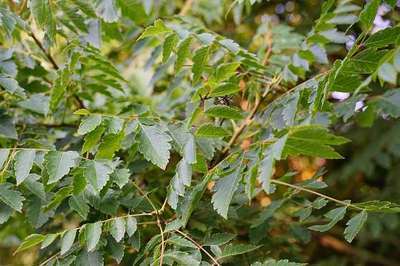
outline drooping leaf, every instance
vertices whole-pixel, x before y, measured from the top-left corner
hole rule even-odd
[[[36,154],[35,150],[21,150],[16,153],[15,158],[15,162],[14,166],[16,179],[17,181],[17,185],[21,184],[28,176],[30,172],[33,165],[33,162],[35,158],[35,154]]]
[[[139,135],[139,150],[144,156],[148,160],[162,169],[165,169],[169,161],[171,145],[170,144],[171,139],[160,127],[156,126],[148,126],[140,124]]]
[[[85,227],[86,239],[87,250],[90,252],[94,251],[98,242],[100,239],[102,231],[102,224],[101,222],[97,222],[95,223],[87,224],[86,229]]]
[[[368,214],[367,213],[364,209],[363,211],[362,211],[358,214],[352,217],[346,224],[347,227],[346,228],[344,232],[344,236],[347,241],[351,243],[355,237],[361,229],[365,222],[366,222]]]
[[[126,233],[127,233],[129,237],[133,236],[137,229],[137,221],[135,217],[129,216],[126,219]]]
[[[13,190],[12,189],[12,185],[9,183],[2,183],[4,184],[0,184],[0,200],[4,203],[8,205],[10,207],[19,212],[23,211],[22,210],[23,203],[22,203],[25,199],[19,191]]]
[[[325,218],[326,217],[330,219],[330,222],[326,224],[320,225],[314,225],[309,227],[310,230],[312,230],[320,232],[325,232],[331,229],[336,223],[344,218],[347,208],[348,207],[340,207],[332,210],[325,214]]]
[[[110,232],[116,241],[116,242],[120,242],[123,238],[125,234],[125,227],[126,229],[125,220],[122,218],[116,218],[112,220]]]
[[[234,194],[237,189],[241,176],[241,169],[240,165],[234,170],[225,176],[221,177],[216,183],[215,188],[215,192],[212,197],[212,201],[214,209],[223,217],[227,220],[228,209]]]
[[[65,232],[62,238],[61,243],[61,249],[60,254],[63,255],[68,252],[71,248],[74,242],[76,235],[77,231],[76,229],[72,229]]]
[[[32,234],[25,238],[14,253],[15,254],[30,248],[35,246],[41,243],[45,238],[45,236],[40,234]]]
[[[69,173],[70,169],[76,166],[79,155],[77,152],[72,151],[64,152],[55,151],[51,151],[46,154],[45,159],[45,163],[46,167],[49,177],[48,183],[54,183],[58,181],[62,178]]]

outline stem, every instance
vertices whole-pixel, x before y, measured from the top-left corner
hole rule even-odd
[[[32,38],[36,44],[44,54],[50,62],[55,70],[58,70],[59,68],[59,67],[52,56],[51,56],[50,52],[46,51],[46,50],[42,44],[32,31],[29,34]]]
[[[206,250],[198,243],[188,235],[183,232],[179,230],[176,230],[174,231],[180,234],[184,237],[190,241],[194,244],[202,251],[213,261],[213,265],[221,266],[220,265],[220,263]]]
[[[105,220],[99,221],[98,222],[103,224],[104,223],[117,219],[122,218],[132,217],[147,216],[151,216],[155,215],[155,212],[148,212],[150,213],[143,212],[145,213],[131,214],[121,216],[113,217]],[[60,255],[60,251],[50,257],[40,264],[40,266],[46,265],[49,262],[55,259]],[[58,235],[62,236],[66,231],[71,230],[79,230],[84,226],[87,224],[83,224],[83,225],[73,229],[64,230],[64,231],[57,233]],[[149,224],[152,222],[146,222],[142,223],[138,223],[138,225],[145,224]],[[71,248],[69,252],[63,255],[67,255],[72,252],[73,252],[73,248]],[[75,243],[74,246],[77,246],[77,243]]]
[[[344,206],[353,208],[359,210],[365,210],[365,209],[344,201],[339,200],[326,195],[309,189],[282,181],[274,179],[272,179],[271,182],[277,184],[289,187],[302,191],[310,193],[337,203]]]
[[[193,3],[193,0],[186,0],[186,1],[183,6],[179,14],[179,15],[184,16],[186,15],[189,10],[190,10]]]
[[[255,105],[250,113],[245,119],[243,123],[236,129],[233,135],[229,141],[227,145],[222,152],[222,157],[224,158],[232,146],[237,140],[244,130],[247,127],[252,123],[253,119],[260,107],[263,102],[266,98],[270,89],[281,81],[281,77],[279,75],[278,77],[272,80],[272,81],[268,86],[263,94],[260,99],[256,100],[256,101]]]
[[[165,243],[164,232],[161,223],[160,214],[160,210],[162,210],[163,210],[165,205],[163,203],[163,205],[159,211],[156,207],[153,202],[147,195],[136,183],[137,182],[133,182],[133,184],[138,191],[142,194],[149,203],[153,209],[154,211],[152,212],[156,215],[157,221],[157,225],[160,231],[161,241],[161,250],[159,260],[159,265],[162,266],[163,264],[163,260],[165,249]]]

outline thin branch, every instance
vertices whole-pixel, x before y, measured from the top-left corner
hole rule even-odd
[[[150,216],[154,216],[155,214],[154,210],[153,212],[150,212],[146,213],[146,212],[135,214],[129,214],[121,216],[113,217],[105,220],[99,221],[96,222],[103,224],[116,219],[131,217]],[[39,265],[40,266],[46,265],[49,262],[59,257],[60,255],[60,251],[58,251]],[[84,224],[80,226],[73,229],[67,229],[61,232],[57,233],[55,233],[61,237],[66,231],[73,230],[79,230],[83,228],[86,224]],[[150,221],[151,222],[139,223],[137,225],[155,223]],[[70,252],[62,256],[67,255],[73,251],[73,248],[68,251]],[[77,243],[75,243],[74,246],[77,246]]]
[[[250,113],[245,119],[243,123],[236,129],[233,135],[226,146],[222,152],[222,157],[224,158],[232,146],[236,141],[242,133],[246,127],[248,127],[252,122],[254,118],[262,103],[263,103],[267,96],[270,89],[281,81],[281,77],[279,76],[271,82],[266,89],[262,96],[257,100],[256,101],[255,105]]]
[[[36,44],[44,54],[50,62],[55,70],[58,70],[59,68],[59,67],[52,56],[51,56],[50,52],[46,51],[46,50],[42,44],[32,31],[29,34],[32,38]]]
[[[193,0],[186,0],[180,12],[179,11],[179,15],[184,16],[186,15],[191,8],[193,3]]]
[[[195,245],[202,251],[213,261],[213,265],[221,266],[220,265],[220,263],[205,249],[198,243],[188,235],[183,232],[179,230],[176,230],[174,231],[180,234],[184,237],[190,241]]]
[[[285,181],[275,180],[277,179],[272,179],[271,182],[277,184],[293,188],[297,190],[298,190],[310,193],[337,203],[344,206],[353,208],[359,210],[364,210],[366,209],[362,208],[350,203],[336,199],[321,193],[296,185],[284,182]]]
[[[159,260],[159,265],[162,266],[163,264],[163,260],[165,249],[165,244],[164,231],[161,224],[160,214],[160,210],[164,211],[163,210],[164,208],[164,203],[163,205],[159,211],[159,208],[158,210],[153,202],[147,195],[136,183],[137,182],[133,182],[133,184],[138,191],[142,194],[149,203],[153,209],[157,219],[157,225],[160,231],[161,241],[161,250]]]

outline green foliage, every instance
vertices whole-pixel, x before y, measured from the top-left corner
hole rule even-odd
[[[396,1],[311,1],[279,3],[257,0],[216,1],[64,0],[5,1],[0,4],[0,178],[0,244],[13,250],[0,255],[8,265],[13,252],[25,255],[32,251],[35,265],[168,265],[306,265],[300,262],[322,265],[354,264],[353,257],[362,257],[366,265],[394,264],[387,257],[398,236],[399,219],[398,174],[400,158],[400,88],[400,30]],[[339,264],[336,254],[331,263],[312,250],[335,248],[338,254],[347,249]],[[383,13],[391,26],[380,29],[377,24]],[[341,243],[339,231],[347,242],[357,241],[357,250]],[[380,237],[386,248],[371,249]],[[278,22],[288,12],[288,23]],[[346,93],[341,99],[337,99],[338,92]],[[272,9],[280,14],[272,16]]]

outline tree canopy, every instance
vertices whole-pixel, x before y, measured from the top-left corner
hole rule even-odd
[[[14,0],[0,2],[0,263],[16,265],[227,265],[280,266],[315,265],[397,265],[399,260],[400,222],[399,172],[400,168],[400,2],[393,0],[266,1],[262,0]]]

